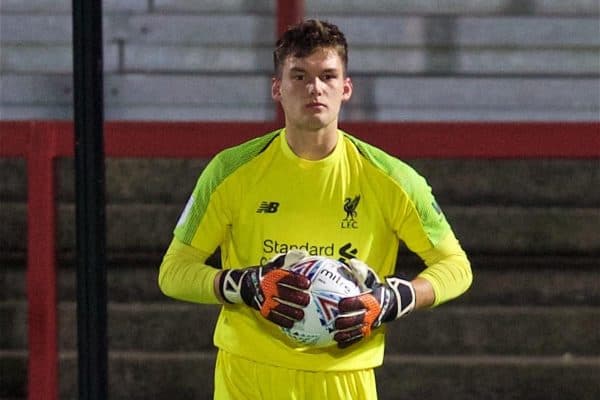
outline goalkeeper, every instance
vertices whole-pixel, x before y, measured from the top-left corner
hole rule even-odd
[[[433,307],[461,295],[472,284],[471,266],[425,179],[405,163],[339,129],[338,120],[341,106],[352,97],[353,86],[347,70],[348,54],[345,36],[334,24],[309,19],[287,30],[275,45],[271,97],[283,107],[286,126],[217,154],[202,172],[174,230],[174,236],[160,267],[159,285],[163,293],[174,298],[197,303],[220,305],[220,314],[214,332],[214,343],[218,350],[215,372],[215,399],[329,399],[377,399],[374,369],[383,363],[385,324],[419,309]],[[349,264],[366,291],[359,296],[340,302],[335,337],[339,345],[320,349],[295,345],[280,329],[300,320],[308,300],[308,279],[281,268],[301,260],[307,253],[341,259]],[[400,242],[423,260],[424,269],[409,281],[394,276]],[[222,270],[206,265],[207,258],[220,248]]]

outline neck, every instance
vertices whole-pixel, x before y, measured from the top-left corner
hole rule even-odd
[[[332,128],[328,127],[313,131],[309,130],[300,130],[286,125],[286,138],[289,146],[294,153],[299,157],[307,160],[316,161],[327,157],[336,147],[338,136],[337,127],[334,123]]]

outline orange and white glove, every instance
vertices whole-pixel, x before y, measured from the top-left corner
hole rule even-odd
[[[263,266],[225,270],[221,273],[218,284],[221,297],[227,302],[233,304],[239,304],[244,303],[260,312],[262,316],[280,326],[288,328],[292,327],[295,321],[301,320],[304,316],[303,308],[310,303],[310,296],[307,291],[310,286],[310,280],[304,276],[285,269],[306,257],[307,253],[303,251],[293,250],[285,254],[278,255]]]
[[[339,313],[335,322],[336,331],[334,338],[338,343],[338,347],[343,348],[347,347],[370,335],[373,329],[379,327],[382,323],[394,320],[404,316],[415,308],[415,292],[411,282],[396,276],[387,276],[383,283],[371,268],[361,261],[356,259],[350,259],[348,264],[361,286],[362,293],[356,296],[342,299],[338,305]]]

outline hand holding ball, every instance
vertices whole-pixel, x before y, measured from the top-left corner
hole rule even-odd
[[[356,279],[347,265],[336,260],[318,256],[311,256],[302,259],[298,262],[284,268],[308,278],[311,282],[308,292],[310,296],[309,304],[304,308],[304,318],[299,321],[295,321],[291,328],[282,328],[284,333],[299,345],[315,347],[325,347],[337,344],[334,339],[335,321],[338,314],[338,304],[341,299],[359,295],[361,291]]]

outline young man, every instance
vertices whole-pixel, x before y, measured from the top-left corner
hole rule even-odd
[[[217,154],[202,173],[174,231],[174,237],[160,268],[159,284],[164,294],[181,300],[222,305],[213,340],[219,350],[215,373],[215,399],[377,399],[373,369],[383,362],[385,329],[382,324],[406,315],[413,310],[435,306],[460,295],[469,287],[472,277],[469,263],[424,179],[406,164],[338,129],[340,106],[352,96],[352,83],[347,74],[347,45],[343,34],[335,25],[310,19],[289,29],[279,40],[274,54],[275,74],[272,80],[272,98],[281,104],[285,114],[285,127]],[[296,346],[279,329],[303,318],[302,308],[307,304],[308,279],[281,268],[304,257],[307,253],[292,249],[302,249],[313,255],[326,256],[346,261],[369,291],[357,297],[340,301],[335,338],[339,345],[323,349]],[[427,268],[410,281],[393,276],[400,241],[422,258]],[[222,271],[206,265],[205,260],[219,247],[221,252]]]

